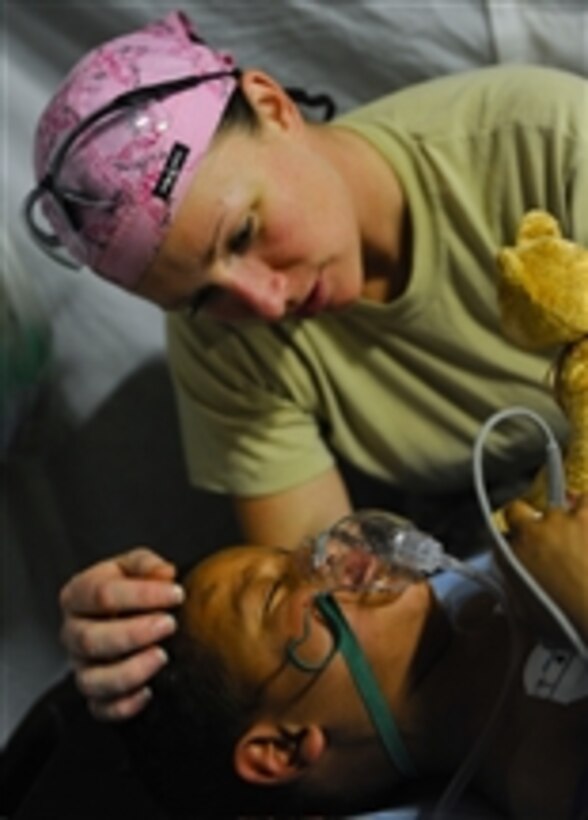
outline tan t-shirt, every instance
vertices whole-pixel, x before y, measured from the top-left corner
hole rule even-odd
[[[196,485],[245,497],[280,491],[313,478],[333,464],[332,449],[369,474],[407,489],[429,492],[449,491],[469,486],[472,445],[479,428],[492,412],[517,403],[538,411],[563,438],[566,425],[551,396],[547,373],[554,353],[532,354],[517,349],[501,335],[496,298],[496,252],[502,245],[514,243],[518,224],[525,211],[539,206],[557,216],[566,235],[588,246],[588,82],[555,70],[511,66],[456,75],[415,86],[340,118],[334,126],[355,129],[388,159],[404,187],[412,217],[414,245],[410,284],[398,301],[385,305],[362,301],[341,313],[271,325],[254,324],[229,327],[205,318],[169,317],[169,352],[190,476]],[[536,460],[544,441],[528,421],[501,427],[490,440],[488,465],[511,479]]]

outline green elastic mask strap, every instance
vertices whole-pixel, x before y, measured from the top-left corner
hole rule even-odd
[[[304,626],[304,633],[301,638],[291,641],[286,648],[286,653],[290,661],[298,668],[308,672],[319,671],[324,668],[337,651],[341,651],[369,716],[381,739],[390,758],[401,773],[407,777],[416,776],[416,771],[404,744],[392,713],[381,691],[360,645],[356,639],[334,597],[328,593],[319,593],[314,599],[314,604],[325,620],[332,634],[334,642],[326,657],[316,664],[309,663],[299,658],[296,653],[297,648],[307,639],[310,631],[310,610]]]

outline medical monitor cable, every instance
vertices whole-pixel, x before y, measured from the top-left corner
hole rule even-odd
[[[489,435],[497,425],[506,420],[523,416],[530,419],[541,428],[546,440],[547,495],[550,506],[566,507],[566,493],[563,461],[558,443],[551,429],[541,416],[527,408],[515,406],[493,414],[481,428],[475,442],[472,463],[475,489],[480,507],[489,530],[504,558],[557,623],[582,658],[588,658],[588,650],[575,628],[564,614],[538,584],[513,553],[508,542],[496,525],[484,480],[483,455],[486,442]],[[511,634],[511,647],[509,665],[502,685],[491,714],[468,757],[452,778],[433,810],[433,820],[450,818],[450,811],[460,797],[473,775],[502,710],[507,695],[516,674],[523,648],[521,636],[509,599],[496,581],[446,554],[443,562],[445,566],[454,562],[453,569],[492,589],[502,603]]]
[[[556,604],[514,554],[507,540],[497,527],[486,490],[483,466],[483,451],[488,436],[496,426],[505,420],[523,416],[535,422],[544,433],[546,440],[547,493],[549,506],[565,508],[567,504],[564,468],[560,448],[551,429],[540,415],[527,408],[515,406],[498,412],[491,416],[482,427],[474,444],[473,465],[474,485],[480,507],[488,527],[503,558],[559,627],[569,642],[583,660],[588,660],[588,648],[576,628],[560,607]]]

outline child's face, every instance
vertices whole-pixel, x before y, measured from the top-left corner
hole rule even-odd
[[[289,640],[303,633],[304,617],[317,590],[302,574],[292,551],[276,548],[242,547],[224,550],[207,559],[193,570],[186,582],[188,597],[184,610],[186,614],[188,631],[194,630],[200,640],[218,650],[227,662],[232,673],[244,682],[256,683],[274,674],[284,663],[286,646]],[[320,657],[329,649],[330,639],[325,627],[315,622],[305,650]]]
[[[227,132],[210,148],[174,221],[156,259],[137,289],[138,293],[168,309],[186,308],[203,297],[202,308],[215,317],[227,321],[256,318],[272,322],[290,315],[308,315],[340,309],[359,298],[363,283],[359,230],[351,196],[336,168],[311,146],[309,128],[294,118],[285,124],[265,117],[262,133]]]
[[[255,686],[271,682],[272,696],[286,700],[308,684],[308,674],[293,668],[286,658],[285,649],[289,642],[303,635],[306,614],[312,612],[310,634],[296,653],[307,661],[315,662],[325,658],[332,645],[331,635],[313,606],[313,599],[319,589],[316,581],[311,581],[301,569],[301,564],[296,552],[276,548],[240,547],[221,551],[202,562],[190,574],[186,583],[188,596],[184,611],[186,629],[206,645],[220,652],[233,675],[244,684]],[[414,630],[404,627],[421,607],[422,585],[414,585],[397,594],[377,595],[375,599],[364,593],[345,592],[337,595],[348,621],[373,663],[390,659],[390,635],[395,633],[395,649],[400,653],[405,634],[413,633],[407,638],[406,653],[411,656],[414,646]],[[344,662],[336,655],[328,669],[329,685],[342,685],[342,690],[353,693]],[[386,648],[385,656],[376,648]]]

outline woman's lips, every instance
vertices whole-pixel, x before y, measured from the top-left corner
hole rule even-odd
[[[328,297],[324,280],[320,277],[305,300],[295,313],[302,318],[313,316],[323,311],[328,303]]]

